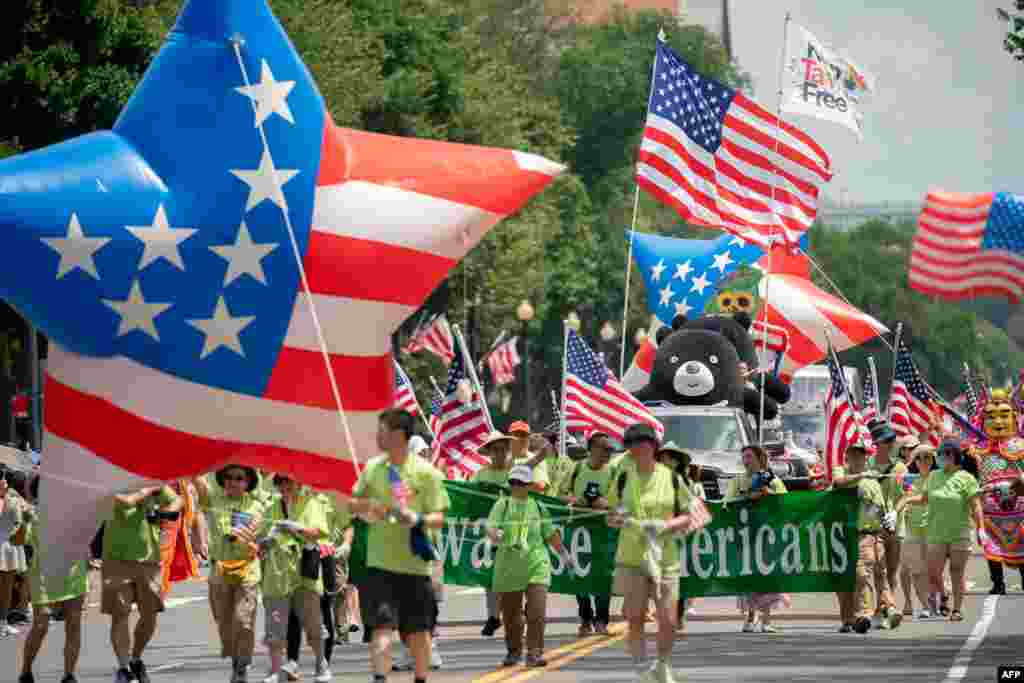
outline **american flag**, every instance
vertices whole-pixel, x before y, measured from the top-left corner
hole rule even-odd
[[[395,369],[395,387],[393,405],[396,408],[404,410],[414,415],[418,414],[419,410],[417,401],[412,384],[404,370],[397,362],[394,363]]]
[[[433,317],[423,325],[419,326],[414,332],[403,350],[408,353],[413,353],[422,350],[426,350],[440,357],[446,364],[450,364],[454,356],[453,337],[446,316],[440,314]]]
[[[932,431],[933,399],[921,376],[905,343],[900,338],[896,354],[896,367],[889,404],[889,421],[896,434],[916,436],[922,432],[928,431],[934,444],[938,446],[938,436]]]
[[[659,38],[647,119],[637,165],[637,182],[641,187],[676,210],[687,222],[723,229],[766,247],[777,238],[794,245],[815,220],[820,184],[831,180],[830,160],[824,150],[805,133],[779,119],[740,92],[698,74]]]
[[[355,479],[357,462],[376,455],[377,416],[394,400],[392,334],[497,222],[518,210],[561,171],[557,164],[520,152],[381,135],[337,127],[308,70],[264,0],[190,0],[113,128],[0,162],[0,222],[6,245],[0,252],[0,296],[23,312],[52,340],[47,371],[43,479],[49,515],[42,542],[61,551],[46,554],[46,573],[58,573],[94,532],[99,501],[150,482],[189,477],[234,461],[290,474],[314,486],[348,491]],[[335,375],[354,445],[349,449],[327,368]]]
[[[919,219],[910,257],[909,282],[912,288],[927,295],[949,300],[999,295],[1019,304],[1024,292],[1024,196],[1009,193],[963,194],[933,191],[928,193]]]
[[[599,356],[592,351],[575,331],[569,329],[567,341],[565,379],[565,417],[568,431],[583,431],[596,429],[609,435],[621,442],[626,428],[637,423],[646,423],[654,427],[660,439],[664,432],[664,427],[632,394],[628,393],[610,373]]]
[[[965,410],[967,419],[974,422],[978,414],[978,408],[979,406],[977,393],[971,378],[969,368],[965,365],[962,371],[962,379],[964,388]]]
[[[411,495],[411,491],[408,485],[402,479],[398,468],[393,464],[388,466],[388,473],[391,492],[395,507],[402,508],[407,508]]]
[[[449,369],[448,378],[434,437],[438,447],[438,461],[445,467],[453,467],[468,476],[487,463],[486,459],[476,451],[489,435],[490,429],[483,397],[474,389],[466,370],[464,356],[456,339],[454,356]]]
[[[434,435],[438,434],[439,422],[443,407],[443,401],[444,397],[439,391],[435,390],[432,397],[431,402],[429,424],[431,430]],[[434,445],[439,443],[435,437]]]
[[[515,378],[515,370],[521,361],[516,348],[518,338],[514,337],[496,348],[488,355],[487,361],[493,380],[497,386],[513,382]]]
[[[832,481],[834,469],[845,465],[845,456],[847,448],[852,444],[861,443],[870,449],[871,443],[870,435],[849,391],[834,353],[829,350],[826,359],[831,381],[825,403],[826,413],[826,442],[825,446],[826,474],[827,480]]]
[[[865,376],[863,387],[863,407],[862,416],[865,423],[869,423],[878,417],[878,405],[877,392],[874,381],[873,373],[869,371]]]

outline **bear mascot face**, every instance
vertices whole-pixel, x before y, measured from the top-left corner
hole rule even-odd
[[[658,349],[648,385],[634,394],[640,401],[663,401],[678,405],[696,405],[705,406],[726,405],[742,408],[756,418],[761,413],[761,389],[764,385],[764,418],[771,421],[778,415],[778,405],[789,400],[789,387],[775,376],[757,369],[759,363],[749,330],[752,320],[746,313],[740,312],[731,315],[709,315],[690,320],[680,316],[674,320],[672,328],[662,328],[658,333]]]

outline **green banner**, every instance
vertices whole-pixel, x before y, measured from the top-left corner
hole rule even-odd
[[[708,503],[714,520],[705,528],[683,539],[681,591],[686,596],[734,595],[752,592],[818,592],[853,591],[858,545],[856,529],[857,499],[853,489],[827,492],[803,491],[764,498],[757,502]],[[594,516],[593,511],[568,507],[553,497],[535,496],[548,510],[576,564],[576,571],[568,572],[562,559],[551,551],[553,594],[610,594],[618,532],[607,527],[603,516]],[[452,503],[439,537],[438,550],[445,562],[445,584],[490,587],[495,552],[482,527],[501,489],[487,485],[445,482]],[[366,524],[357,520],[350,566],[351,579],[357,583],[365,571]]]

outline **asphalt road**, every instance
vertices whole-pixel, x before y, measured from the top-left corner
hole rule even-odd
[[[696,606],[698,611],[686,634],[678,638],[673,661],[679,680],[721,682],[822,681],[859,683],[863,681],[995,682],[997,665],[1024,665],[1024,598],[1016,571],[1009,574],[1011,594],[997,599],[988,596],[987,568],[977,557],[971,562],[964,622],[933,621],[905,623],[899,630],[846,635],[837,633],[835,596],[827,594],[794,594],[792,608],[778,612],[775,621],[784,631],[779,634],[743,634],[733,598],[701,599]],[[444,683],[518,683],[529,680],[559,683],[571,681],[622,683],[634,680],[632,670],[616,625],[611,636],[576,639],[575,602],[568,596],[554,596],[550,603],[547,639],[549,666],[546,670],[495,669],[505,652],[500,630],[497,638],[483,638],[478,634],[485,610],[480,590],[451,587],[442,612],[440,647],[445,666],[429,680]],[[205,599],[205,583],[193,582],[175,587],[155,638],[145,657],[154,681],[208,683],[229,681],[227,663],[216,658],[217,640]],[[113,667],[106,620],[94,607],[87,617],[79,679],[84,682],[111,680]],[[370,681],[367,650],[362,644],[339,645],[331,666],[339,683]],[[55,622],[36,667],[37,682],[61,680],[63,628]],[[24,635],[0,641],[0,681],[16,681]],[[261,680],[266,668],[266,654],[259,652],[251,680]],[[307,681],[311,679],[311,654],[302,663]],[[393,674],[391,680],[412,681],[409,673]],[[613,615],[618,612],[618,601],[613,602]]]

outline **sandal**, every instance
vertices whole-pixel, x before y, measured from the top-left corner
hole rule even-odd
[[[954,622],[958,622],[963,621],[963,616],[960,610],[953,609],[950,615],[950,621]]]

